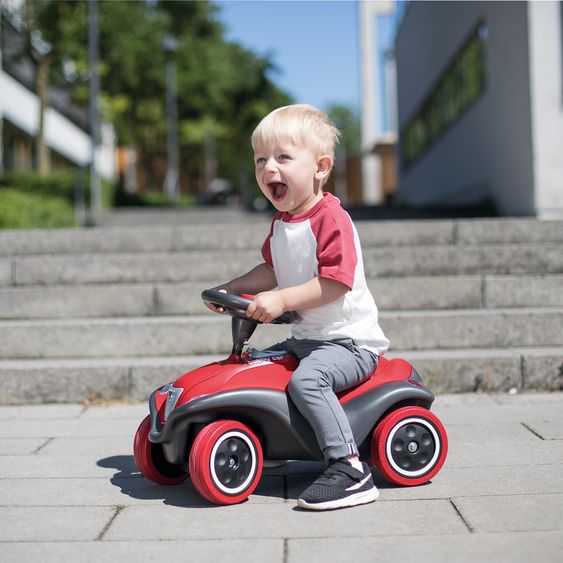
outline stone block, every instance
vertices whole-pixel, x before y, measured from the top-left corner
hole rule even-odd
[[[457,497],[452,500],[465,520],[475,532],[488,532],[511,531],[515,532],[530,531],[563,531],[563,494],[527,494],[504,496]]]
[[[521,387],[521,372],[519,356],[513,354],[507,355],[494,350],[489,353],[478,354],[473,350],[441,351],[393,353],[411,362],[422,376],[424,382],[434,393],[473,392],[499,392]]]
[[[0,519],[3,523],[0,527],[0,541],[5,542],[67,541],[95,540],[113,515],[114,511],[110,506],[100,507],[72,507],[68,506],[62,511],[60,507],[50,506],[33,507],[0,505]],[[4,548],[2,557],[4,561]],[[40,560],[45,560],[40,556]]]
[[[409,527],[410,535],[406,542],[401,535],[392,534],[388,537],[378,537],[368,536],[348,538],[339,536],[335,538],[321,538],[289,539],[287,546],[287,563],[300,563],[304,561],[311,563],[325,563],[329,561],[344,561],[351,560],[355,563],[395,563],[399,560],[406,563],[432,563],[439,561],[460,563],[464,562],[527,563],[534,560],[553,563],[559,561],[563,545],[563,535],[559,532],[543,532],[448,535],[450,534],[420,535],[415,527]]]
[[[563,346],[563,309],[505,309],[503,310],[479,310],[433,311],[427,313],[422,311],[404,312],[383,312],[380,317],[380,323],[394,350],[403,349],[497,348]]]
[[[41,542],[8,543],[2,545],[2,562],[7,563],[20,563],[24,561],[40,561],[44,563],[59,563],[64,560],[85,563],[98,563],[102,561],[118,561],[122,563],[143,563],[159,561],[172,561],[182,557],[195,561],[203,561],[227,563],[240,563],[242,553],[246,563],[283,563],[284,559],[284,541],[280,539],[258,539],[251,542],[236,539],[217,542],[210,542],[206,540],[182,541],[146,541],[114,542],[100,541],[76,542],[60,541],[47,543]]]
[[[368,280],[368,286],[380,310],[448,309],[461,308],[481,308],[481,276],[418,276],[416,277],[397,277]]]
[[[387,221],[359,221],[355,223],[363,248],[390,246],[412,246],[445,245],[454,243],[454,236],[455,222],[446,220],[434,221],[397,221],[389,220]]]
[[[216,507],[212,510],[203,510],[166,506],[134,506],[123,512],[105,536],[107,540],[127,541],[133,539],[137,530],[143,529],[145,539],[173,540],[178,539],[207,539],[212,540],[270,538],[309,538],[377,535],[382,536],[402,534],[407,537],[413,528],[421,534],[441,533],[447,534],[468,532],[461,520],[449,502],[440,500],[430,500],[418,502],[388,503],[379,501],[347,511],[344,519],[341,511],[329,511],[315,514],[313,519],[310,512],[297,510],[286,504],[267,504],[253,505],[249,503],[227,507]],[[150,524],[159,521],[158,529]],[[190,522],[189,526],[184,525],[186,521]]]
[[[9,319],[61,318],[70,317],[78,318],[99,317],[128,316],[136,315],[141,316],[151,314],[154,308],[153,297],[153,287],[149,285],[124,285],[53,286],[49,287],[20,287],[0,288],[0,318]]]
[[[106,399],[115,398],[121,398],[127,396],[129,388],[128,368],[120,366],[90,366],[66,364],[56,365],[44,365],[40,363],[12,362],[4,362],[1,367],[0,372],[2,383],[0,394],[0,404],[34,404],[56,402],[82,402],[89,398],[102,397]]]
[[[543,354],[541,351],[533,352],[531,351],[524,355],[523,365],[524,385],[524,390],[544,390],[559,391],[563,390],[563,346],[558,350],[545,351]]]
[[[563,307],[563,275],[546,275],[542,276],[485,276],[485,301],[487,307]]]
[[[0,443],[1,447],[1,456],[27,456],[31,454],[48,443],[49,440],[44,438],[2,438]]]
[[[505,218],[501,219],[482,219],[466,221],[457,221],[457,243],[464,244],[518,243],[545,242],[563,242],[563,221],[541,221],[531,218]]]
[[[0,259],[0,286],[7,286],[13,283],[12,274],[12,260],[8,259]]]

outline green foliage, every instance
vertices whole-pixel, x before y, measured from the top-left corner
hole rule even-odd
[[[205,138],[213,134],[216,143],[219,175],[238,185],[241,174],[252,177],[252,162],[249,139],[252,129],[263,116],[275,107],[292,102],[290,97],[275,86],[270,77],[274,69],[268,57],[260,57],[239,45],[225,40],[223,27],[216,18],[218,8],[210,2],[184,0],[147,3],[143,0],[99,2],[101,101],[104,117],[115,125],[120,144],[137,147],[147,177],[155,177],[149,169],[154,159],[165,157],[166,137],[165,78],[166,56],[162,43],[167,34],[172,34],[179,44],[175,58],[177,65],[179,139],[183,174],[189,178],[191,186],[201,187],[205,166]],[[34,0],[37,23],[44,38],[53,45],[52,79],[70,89],[76,101],[86,103],[88,99],[87,6],[85,0]]]
[[[31,172],[9,172],[0,177],[0,186],[10,187],[29,194],[36,194],[51,197],[61,198],[71,203],[74,201],[74,189],[76,178],[75,174],[71,172],[57,172],[47,175],[41,175]]]
[[[11,188],[1,187],[0,192],[0,229],[35,228],[62,228],[75,226],[75,222],[73,206],[64,198],[23,192]]]
[[[361,151],[361,128],[360,119],[357,111],[347,106],[336,104],[329,106],[327,114],[337,128],[343,133],[340,142],[340,148],[344,149],[347,155],[351,156],[358,155]]]
[[[23,193],[44,197],[62,199],[74,206],[78,186],[87,205],[90,200],[90,179],[89,174],[79,171],[59,171],[44,175],[33,172],[17,171],[7,173],[0,177],[0,188],[5,187],[11,188]],[[102,208],[113,207],[114,189],[110,182],[102,181]]]
[[[129,194],[119,188],[115,193],[113,202],[116,207],[170,207],[171,205],[164,193],[158,192],[149,192],[142,194]],[[193,207],[195,203],[195,200],[193,196],[181,195],[175,203],[174,207],[186,208],[187,207]]]

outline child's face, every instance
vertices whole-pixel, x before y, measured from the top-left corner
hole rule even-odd
[[[255,163],[255,176],[261,190],[269,201],[280,211],[297,214],[306,212],[323,198],[321,181],[325,177],[326,159],[330,159],[329,174],[333,159],[327,156],[317,158],[311,149],[304,147],[298,147],[289,142],[276,142],[271,146],[257,146],[254,157]]]

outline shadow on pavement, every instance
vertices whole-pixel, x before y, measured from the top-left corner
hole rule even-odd
[[[136,466],[132,455],[117,455],[97,460],[97,466],[118,470],[109,481],[120,489],[122,493],[134,499],[150,501],[160,500],[167,505],[190,508],[220,508],[199,495],[189,478],[182,484],[168,487],[156,484],[143,477]],[[321,462],[312,462],[290,461],[276,467],[265,467],[259,485],[251,497],[268,497],[292,501],[321,474],[326,466]],[[375,485],[380,489],[396,488],[387,482],[372,470]]]

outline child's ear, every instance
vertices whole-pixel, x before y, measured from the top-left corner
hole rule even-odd
[[[333,159],[328,155],[323,155],[317,159],[317,171],[315,175],[315,179],[320,180],[325,179],[330,173],[332,169],[333,165]]]

